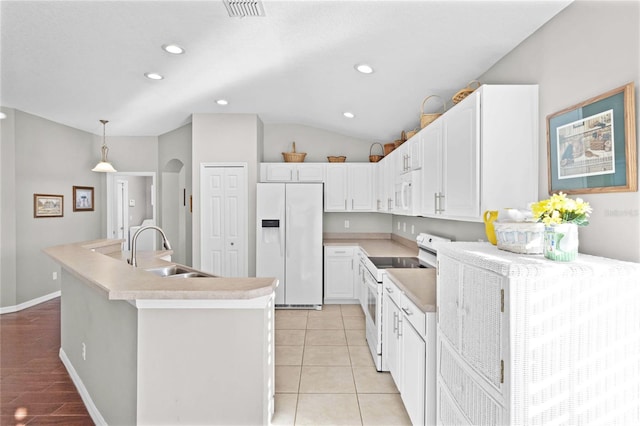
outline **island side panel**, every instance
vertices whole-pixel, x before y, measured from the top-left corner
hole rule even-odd
[[[95,406],[107,424],[135,424],[136,418],[137,381],[136,377],[137,359],[137,309],[126,301],[109,301],[105,293],[88,284],[81,281],[63,268],[61,276],[61,343],[62,349],[81,380]],[[86,346],[86,360],[82,356],[82,343]]]
[[[138,365],[138,425],[148,425],[206,424],[213,425],[252,424],[268,424],[273,412],[274,382],[273,325],[273,297],[264,308],[242,309],[240,300],[238,309],[139,309],[138,324],[139,328]]]

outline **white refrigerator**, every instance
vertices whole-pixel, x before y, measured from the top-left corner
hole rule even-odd
[[[275,277],[280,281],[276,291],[275,305],[283,306],[314,307],[322,304],[323,244],[323,231],[322,227],[323,213],[323,183],[257,183],[256,277]]]

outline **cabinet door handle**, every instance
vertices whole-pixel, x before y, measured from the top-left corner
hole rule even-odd
[[[347,208],[347,201],[345,198],[344,203],[344,209],[346,212]]]
[[[389,287],[385,287],[386,291],[391,294],[392,292],[393,294],[393,289]]]
[[[402,331],[401,325],[403,320],[402,319],[402,318],[399,314],[398,316],[398,323],[397,334],[398,338],[402,337],[403,336]]]
[[[413,312],[408,309],[404,307],[402,308],[401,308],[404,313],[408,316],[414,315],[413,314]]]
[[[396,334],[397,334],[398,328],[398,313],[399,312],[395,311],[393,313],[393,333]]]
[[[300,175],[299,177],[300,173],[298,169],[297,171],[297,179],[299,182],[300,179]]]
[[[352,258],[351,260],[351,268],[353,271],[354,267],[354,262]]]
[[[351,209],[354,210],[354,199],[350,200],[353,202],[351,203],[352,205]]]

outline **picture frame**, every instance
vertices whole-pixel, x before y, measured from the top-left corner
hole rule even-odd
[[[637,174],[635,116],[634,83],[632,82],[547,116],[547,142],[548,188],[550,195],[561,191],[567,194],[602,193],[613,192],[637,192]]]
[[[34,194],[34,218],[63,217],[64,211],[64,195],[42,194]]]
[[[82,211],[94,211],[94,187],[78,186],[73,186],[73,212]]]

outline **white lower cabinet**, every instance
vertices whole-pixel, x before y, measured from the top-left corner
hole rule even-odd
[[[426,346],[424,337],[420,335],[406,318],[401,322],[402,338],[401,365],[402,365],[401,382],[403,387],[401,394],[403,402],[413,425],[421,425],[425,424],[425,407],[426,359]]]
[[[438,249],[437,296],[438,315],[437,334],[437,422],[441,425],[581,424],[640,424],[640,332],[639,287],[640,264],[601,258],[581,254],[573,262],[552,262],[539,255],[524,256],[499,250],[488,243],[459,243],[442,244]]]
[[[434,312],[422,312],[409,298],[389,277],[385,275],[383,283],[383,370],[388,370],[400,392],[403,403],[413,425],[434,425],[436,421],[436,369],[435,334],[436,321]]]
[[[400,327],[400,308],[394,299],[395,298],[399,299],[401,295],[396,286],[385,280],[383,284],[383,345],[382,347],[383,371],[389,371],[399,391],[402,390],[400,368],[401,363],[400,352],[400,338],[401,334]]]
[[[357,302],[357,297],[354,284],[357,282],[356,253],[359,247],[343,246],[325,246],[324,271],[324,303],[353,303]]]

